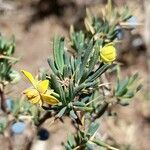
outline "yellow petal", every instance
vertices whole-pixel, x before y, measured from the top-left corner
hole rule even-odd
[[[29,89],[27,89],[24,91],[23,92],[27,97],[29,99],[34,98],[38,96],[40,96],[38,91],[35,89],[27,88]]]
[[[37,89],[41,94],[46,92],[46,91],[48,88],[49,81],[47,80],[42,80],[44,81],[40,81],[37,85]]]
[[[105,63],[108,63],[109,61],[107,58],[102,55],[100,55],[100,60]]]
[[[40,96],[36,96],[36,97],[29,99],[28,99],[30,103],[35,104],[40,102]]]
[[[41,94],[42,100],[46,103],[51,105],[55,105],[56,104],[60,102],[54,97],[50,95],[46,94]]]
[[[27,78],[36,89],[36,82],[31,73],[28,72],[24,70],[21,70],[21,71]]]
[[[54,90],[51,89],[51,90],[48,89],[45,94],[50,95],[55,92],[54,91]]]

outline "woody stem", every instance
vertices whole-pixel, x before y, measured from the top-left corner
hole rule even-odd
[[[4,93],[4,89],[3,85],[1,89],[0,87],[0,96],[1,102],[1,106],[0,106],[3,112],[7,113],[6,105],[5,104],[5,98]]]

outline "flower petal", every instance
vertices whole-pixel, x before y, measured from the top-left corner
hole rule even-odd
[[[35,89],[27,88],[29,89],[27,89],[24,91],[23,92],[27,97],[29,99],[36,98],[34,97],[40,96],[38,91]]]
[[[38,92],[42,94],[46,92],[48,88],[49,81],[47,80],[42,80],[44,81],[40,81],[37,85],[37,90],[40,91]]]
[[[21,70],[21,71],[27,78],[36,89],[36,82],[31,73],[28,72],[24,70]]]
[[[55,90],[50,89],[48,89],[45,94],[50,95],[55,92],[53,91]]]
[[[58,103],[60,102],[54,97],[50,95],[46,94],[41,94],[42,100],[48,104],[53,105],[57,104]]]
[[[36,97],[29,99],[28,99],[30,103],[35,104],[40,102],[40,96],[36,96]]]

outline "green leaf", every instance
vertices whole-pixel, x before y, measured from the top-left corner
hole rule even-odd
[[[92,56],[90,59],[89,64],[89,73],[88,76],[91,72],[91,70],[92,72],[98,60],[99,54],[99,47],[100,46],[96,47]]]
[[[78,76],[78,82],[80,80],[83,74],[85,68],[89,60],[90,55],[93,49],[93,41],[92,39],[89,43],[87,48],[85,48],[83,57],[82,62],[80,66],[79,73],[80,71],[80,76]]]
[[[98,130],[99,126],[99,124],[97,123],[92,122],[89,127],[88,131],[87,132],[88,135],[93,136],[96,131]]]
[[[72,71],[72,75],[75,71],[75,62],[73,56],[71,56],[70,61]]]
[[[64,104],[66,104],[66,99],[65,94],[61,85],[58,80],[54,74],[51,74],[51,78],[50,82],[52,87],[53,90],[54,88],[54,91],[60,95],[60,101]]]
[[[130,105],[129,104],[129,102],[132,100],[130,99],[126,98],[128,99],[122,98],[117,102],[121,105],[124,106]]]
[[[90,142],[92,142],[99,146],[103,147],[110,150],[120,150],[116,148],[111,146],[100,140],[95,139]]]
[[[134,92],[132,91],[128,91],[127,93],[123,95],[123,98],[130,98],[134,97]]]
[[[97,109],[98,109],[96,113],[96,117],[95,115],[94,120],[101,117],[106,111],[108,107],[108,103],[104,101],[102,105],[101,103],[100,107],[99,105]]]
[[[138,77],[138,73],[135,74],[129,78],[128,85],[129,86],[133,84],[137,79]]]
[[[90,76],[85,80],[86,84],[87,82],[91,82],[95,80],[102,75],[105,71],[111,67],[112,67],[112,65],[106,64],[102,65],[104,66],[99,66],[99,68]]]
[[[71,78],[69,85],[69,94],[70,98],[69,96],[70,100],[69,103],[72,99],[74,94],[74,87],[73,80]]]
[[[69,65],[70,63],[70,57],[71,57],[66,50],[65,52],[64,50],[64,56],[63,54],[64,59],[64,63],[65,65]]]
[[[56,68],[54,63],[49,57],[48,59],[48,63],[51,69],[55,75],[58,75],[58,71],[59,72],[57,68]]]
[[[84,107],[85,105],[85,103],[83,102],[77,101],[72,104],[75,106],[79,106]]]
[[[56,117],[61,118],[64,114],[67,108],[68,107],[63,107],[56,116]]]
[[[58,69],[58,71],[59,69],[62,75],[63,72],[64,62],[63,58],[64,48],[64,38],[56,37],[55,37],[53,42],[54,44],[53,43],[53,48],[54,60]]]
[[[94,109],[91,107],[79,106],[74,106],[75,109],[78,110],[86,112],[90,112]]]
[[[141,84],[137,86],[139,87],[136,88],[136,92],[138,92],[140,90],[142,90],[140,89],[144,86]]]
[[[115,90],[115,94],[116,96],[120,96],[124,95],[127,91],[128,82],[129,82],[128,78],[125,79],[120,81],[118,79],[118,82]]]
[[[79,84],[83,83],[86,79],[89,74],[89,72],[88,68],[85,68],[82,75],[81,80],[80,78],[80,83]]]
[[[127,88],[123,88],[118,91],[120,92],[117,92],[116,96],[119,97],[123,97],[128,91],[128,89]]]
[[[86,144],[86,150],[93,150],[94,149],[93,142],[92,144],[88,142]]]
[[[97,83],[97,81],[92,81],[94,82],[84,83],[83,83],[75,88],[74,91],[74,95],[75,95],[82,90],[86,88],[95,86]]]
[[[63,69],[63,74],[64,78],[69,78],[72,74],[72,73],[71,69],[69,65],[65,65]]]
[[[69,146],[73,147],[74,143],[74,139],[72,135],[69,135],[67,138],[67,142],[69,145]],[[72,150],[72,149],[71,148],[71,150]]]
[[[70,113],[70,117],[74,119],[77,119],[77,116],[74,111],[75,110],[71,110]]]

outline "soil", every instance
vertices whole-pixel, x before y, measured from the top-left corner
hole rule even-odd
[[[48,69],[47,58],[52,56],[52,40],[55,35],[68,36],[68,28],[69,24],[75,22],[73,21],[77,19],[70,19],[75,14],[70,10],[74,10],[74,6],[71,6],[73,9],[68,8],[66,17],[59,15],[57,11],[50,11],[36,19],[34,14],[38,12],[35,4],[38,3],[38,0],[31,1],[27,0],[16,0],[12,1],[0,1],[0,31],[4,36],[9,37],[14,34],[16,39],[16,50],[15,57],[21,57],[19,62],[15,66],[16,70],[21,71],[19,70],[24,69],[30,72],[35,76],[40,69]],[[131,103],[128,107],[122,107],[118,106],[114,108],[114,111],[117,112],[117,117],[113,116],[106,118],[106,116],[103,116],[100,131],[103,139],[114,139],[116,145],[123,144],[121,145],[129,146],[131,150],[149,150],[150,132],[150,113],[149,109],[150,105],[150,101],[146,101],[144,97],[148,94],[143,89]],[[42,147],[45,144],[45,148],[41,148],[39,149],[47,150],[50,144],[52,150],[62,149],[63,148],[58,146],[66,138],[66,134],[69,130],[73,131],[72,127],[69,120],[66,119],[64,124],[58,125],[60,123],[56,122],[53,127],[49,127],[47,122],[42,126],[47,127],[51,135],[48,141],[45,143],[42,143]],[[138,56],[138,61],[129,67],[124,70],[124,76],[129,73],[138,72],[143,80],[144,86],[145,89],[145,84],[147,76],[145,68],[142,66],[145,66],[145,55]],[[21,80],[18,84],[13,87],[13,98],[20,96],[17,94],[20,93],[28,86],[24,80]],[[32,150],[36,150],[40,148],[36,146],[32,146]],[[133,12],[137,15],[144,12],[139,11],[137,12]],[[0,138],[0,143],[6,140]],[[3,10],[1,12],[1,6],[5,6]],[[140,20],[143,21],[143,16],[140,16]],[[0,147],[0,150],[4,150],[6,148]],[[35,21],[32,24],[32,20],[37,20]],[[141,33],[142,28],[138,31]],[[140,5],[140,10],[143,7]],[[3,145],[8,145],[7,142]],[[66,126],[66,124],[70,124],[70,125]],[[133,7],[132,3],[128,3],[132,5]],[[124,147],[121,149],[125,149]],[[63,12],[66,13],[66,11]]]

